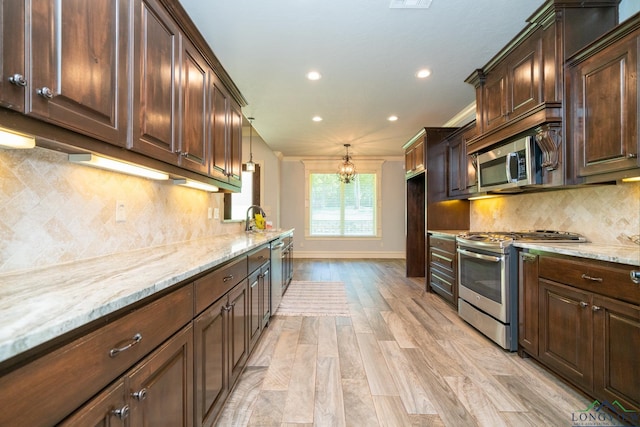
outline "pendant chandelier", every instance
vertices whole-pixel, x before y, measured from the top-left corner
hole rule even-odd
[[[357,173],[354,165],[349,154],[349,150],[350,144],[343,144],[346,149],[346,154],[343,158],[343,162],[339,166],[337,174],[340,181],[343,183],[347,184],[353,181]]]
[[[250,124],[250,160],[245,165],[245,171],[248,172],[255,172],[255,163],[253,162],[252,153],[252,124],[253,120],[256,120],[252,117],[248,117],[247,119],[249,120]]]

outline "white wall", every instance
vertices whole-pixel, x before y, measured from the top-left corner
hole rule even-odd
[[[382,166],[382,239],[347,239],[343,238],[329,239],[325,238],[317,239],[304,236],[305,224],[305,168],[300,158],[288,158],[284,157],[282,162],[281,177],[281,223],[283,228],[295,227],[295,256],[309,258],[404,258],[405,248],[405,208],[404,191],[405,181],[404,158],[394,158],[386,159]],[[340,160],[336,157],[336,167]],[[353,160],[357,168],[357,159]]]

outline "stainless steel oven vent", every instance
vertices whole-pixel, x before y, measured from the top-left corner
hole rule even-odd
[[[433,0],[391,0],[389,8],[425,8],[423,9],[429,8]]]

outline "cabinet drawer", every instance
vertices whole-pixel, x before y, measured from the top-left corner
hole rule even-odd
[[[447,294],[452,296],[454,292],[454,288],[455,280],[454,278],[444,273],[434,269],[430,270],[430,283],[432,287],[435,286],[447,292]]]
[[[141,308],[111,322],[95,331],[11,372],[0,378],[0,402],[11,402],[0,413],[0,425],[13,425],[18,419],[23,425],[36,426],[47,426],[55,424],[112,381],[190,321],[193,317],[193,286],[189,284]]]
[[[455,254],[439,250],[435,248],[431,248],[429,252],[429,261],[430,265],[434,266],[438,266],[446,270],[451,274],[453,274],[455,270]]]
[[[248,259],[249,266],[248,267],[248,273],[250,274],[258,268],[267,261],[271,260],[270,259],[270,250],[268,246],[267,246],[249,254]]]
[[[541,256],[539,262],[539,276],[558,282],[636,304],[640,303],[640,286],[631,282],[630,273],[635,267],[626,265],[593,260],[571,259]]]
[[[217,268],[208,274],[195,281],[195,310],[197,314],[201,312],[241,281],[247,277],[247,256],[241,256],[222,266]]]
[[[449,252],[455,254],[456,250],[456,246],[455,239],[450,239],[433,236],[429,236],[429,244],[430,248],[437,248],[442,251]]]

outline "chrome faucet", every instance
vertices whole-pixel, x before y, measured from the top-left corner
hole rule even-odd
[[[251,225],[251,218],[250,213],[252,210],[255,211],[255,209],[259,209],[259,213],[264,217],[266,217],[266,215],[264,211],[260,206],[256,205],[251,205],[247,210],[246,214],[246,218],[245,231],[252,231],[253,227]]]

